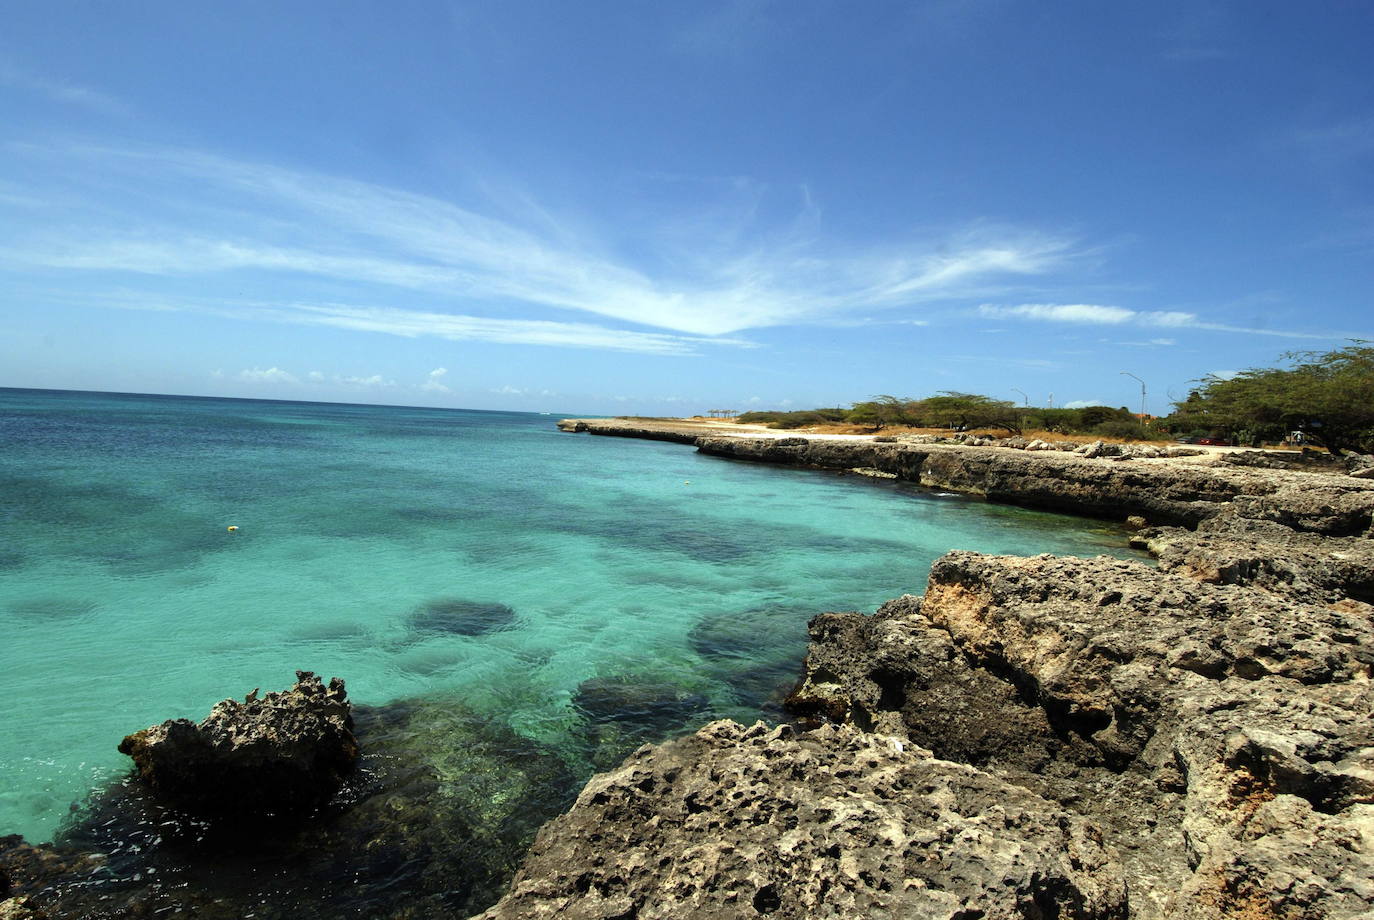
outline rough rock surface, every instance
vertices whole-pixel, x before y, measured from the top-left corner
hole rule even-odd
[[[1194,532],[1179,528],[1157,528],[1138,535],[1132,542],[1147,548],[1159,561],[1160,568],[1205,582],[1220,584],[1247,584],[1313,602],[1335,602],[1348,598],[1374,604],[1374,541],[1366,537],[1333,537],[1298,531],[1271,520],[1254,520],[1229,510],[1203,521]]]
[[[933,759],[928,752],[898,740],[831,725],[806,734],[724,721],[709,724],[693,736],[636,752],[619,769],[593,778],[573,809],[543,828],[510,891],[482,920],[525,918],[729,918],[768,915],[783,918],[917,917],[930,918],[1125,917],[1125,885],[1093,828],[1042,798],[968,766]]]
[[[1053,450],[989,449],[993,441],[965,437],[899,436],[896,441],[730,433],[667,422],[569,419],[559,423],[561,429],[603,435],[694,443],[700,452],[726,458],[847,471],[858,469],[884,473],[928,487],[976,495],[995,501],[1118,520],[1137,514],[1153,524],[1193,527],[1233,503],[1244,507],[1248,516],[1266,518],[1300,530],[1339,536],[1370,534],[1374,524],[1374,481],[1347,476],[1315,476],[1310,472],[1247,467],[1223,463],[1207,465],[1173,462],[1178,458],[1200,453],[1194,448],[1157,448],[1146,445],[1057,444]]]
[[[1230,503],[1244,504],[1252,516],[1268,518],[1301,530],[1336,535],[1366,534],[1374,521],[1374,490],[1365,479],[1322,477],[1314,489],[1311,474],[1234,467],[1172,464],[1167,460],[1127,460],[1043,451],[998,450],[951,444],[923,444],[789,438],[701,437],[696,440],[698,451],[722,457],[841,470],[875,469],[929,487],[975,495],[1002,502],[1119,520],[1138,514],[1153,523],[1195,526]]]
[[[170,720],[127,736],[119,745],[119,751],[132,757],[140,776],[166,802],[191,813],[232,820],[308,814],[323,805],[339,790],[355,763],[359,753],[344,682],[334,677],[327,687],[310,671],[297,671],[297,683],[288,691],[272,692],[259,700],[256,689],[241,702],[229,698],[215,705],[206,719],[197,725],[186,719]]]
[[[892,600],[873,615],[829,613],[812,619],[804,678],[789,698],[792,710],[818,729],[795,743],[834,745],[850,737],[931,749],[929,764],[954,765],[1052,803],[1103,839],[1106,862],[1096,871],[1125,877],[1130,917],[1170,920],[1370,918],[1374,913],[1374,607],[1374,491],[1356,473],[1368,464],[1259,458],[1178,462],[1188,451],[902,435],[894,440],[727,436],[698,436],[697,449],[716,456],[830,469],[877,471],[932,487],[1013,503],[1129,521],[1137,543],[1159,557],[1159,567],[1117,560],[1023,559],[953,552],[934,565],[926,595]],[[629,766],[608,778],[609,800],[587,800],[546,831],[513,893],[540,916],[558,902],[573,916],[634,916],[705,889],[741,892],[718,916],[755,916],[759,911],[743,897],[769,877],[747,873],[769,848],[758,845],[740,866],[708,861],[712,875],[698,879],[700,847],[687,840],[687,863],[652,860],[656,841],[676,855],[680,837],[658,836],[667,816],[683,803],[677,789]],[[763,808],[748,793],[737,799],[733,746],[696,746],[705,770],[723,843],[754,839],[750,817]],[[604,867],[630,865],[630,874],[607,876],[599,867],[579,893],[577,876],[562,876],[549,854],[572,855],[579,831],[610,849],[583,853]],[[657,899],[609,901],[597,884],[619,878],[647,891],[646,874],[664,881]],[[814,875],[788,882],[803,894],[836,874],[819,862]],[[897,826],[916,836],[931,818],[907,814]],[[951,893],[978,889],[965,875],[945,874]],[[808,824],[817,849],[833,841],[823,821]],[[1027,838],[1013,822],[1004,829],[1003,846],[1020,846]],[[646,769],[668,754],[660,748],[638,754]],[[605,822],[597,831],[578,823],[583,810]],[[763,900],[774,911],[787,901],[781,894]],[[799,769],[829,784],[832,773]],[[855,735],[824,735],[838,723]]]
[[[342,791],[310,821],[227,827],[197,819],[162,804],[136,776],[102,793],[50,844],[28,845],[20,837],[0,838],[0,872],[12,877],[12,897],[28,909],[22,920],[123,920],[134,917],[194,917],[198,920],[299,920],[303,918],[364,917],[370,920],[442,920],[473,915],[499,899],[539,826],[566,808],[580,785],[556,754],[443,698],[355,707],[356,733],[364,752]]]
[[[945,758],[971,763],[1050,798],[1098,825],[1126,873],[1131,917],[1366,917],[1374,904],[1374,627],[1368,605],[1304,603],[1247,586],[1205,584],[1122,560],[994,557],[960,552],[936,562],[925,597],[891,601],[874,615],[830,614],[814,620],[805,677],[791,698],[796,709],[906,738]]]

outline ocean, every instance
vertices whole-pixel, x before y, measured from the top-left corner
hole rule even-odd
[[[351,699],[372,706],[406,700],[455,705],[558,757],[578,782],[624,755],[625,745],[688,730],[712,718],[771,719],[804,654],[806,621],[821,610],[872,610],[889,597],[922,591],[930,562],[949,549],[1137,557],[1115,526],[936,494],[905,484],[704,457],[681,445],[557,432],[554,415],[122,394],[0,389],[0,814],[0,831],[45,841],[130,764],[115,748],[124,735],[170,717],[202,718],[218,699],[290,686],[297,668],[346,679]],[[588,732],[631,725],[601,752],[587,747]]]

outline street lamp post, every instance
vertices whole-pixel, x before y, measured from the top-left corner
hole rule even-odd
[[[1029,403],[1029,399],[1027,394],[1023,391],[1015,387],[1011,387],[1012,390],[1022,395],[1023,399],[1023,406],[1028,407]]]
[[[1141,383],[1141,413],[1142,420],[1146,413],[1146,383],[1139,377],[1129,372],[1122,371],[1121,374],[1129,376]]]

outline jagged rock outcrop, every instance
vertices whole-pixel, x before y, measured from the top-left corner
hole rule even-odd
[[[333,677],[327,687],[310,671],[296,671],[297,683],[287,691],[271,692],[259,700],[256,689],[241,702],[229,698],[215,705],[206,719],[197,724],[185,719],[169,720],[125,737],[118,749],[132,758],[140,776],[165,802],[197,815],[237,821],[308,814],[326,803],[340,788],[359,757],[344,681]]]
[[[970,763],[1045,795],[1096,824],[1119,855],[1131,894],[1131,917],[1207,918],[1231,916],[1352,918],[1366,916],[1374,899],[1374,627],[1369,606],[1348,600],[1334,605],[1305,603],[1247,586],[1205,584],[1123,560],[995,557],[952,552],[934,565],[926,595],[889,602],[874,615],[830,614],[814,620],[804,679],[791,698],[797,710],[904,737],[950,759]]]
[[[1127,895],[1120,875],[1093,827],[1040,797],[970,767],[941,760],[903,741],[832,725],[807,733],[723,721],[709,724],[693,736],[635,752],[620,768],[589,781],[572,810],[543,828],[507,896],[481,920],[534,920],[538,918],[737,918],[767,915],[782,918],[928,917],[933,918],[1124,918]]]
[[[165,805],[135,775],[102,792],[49,844],[30,845],[18,837],[0,838],[0,873],[12,878],[11,898],[32,913],[16,915],[27,920],[120,920],[132,917],[194,917],[198,920],[294,920],[318,917],[365,917],[371,920],[442,920],[473,915],[499,899],[539,826],[566,808],[580,785],[559,756],[445,697],[354,708],[355,731],[364,752],[342,789],[312,820],[242,826],[206,821]]]
[[[1219,584],[1246,584],[1314,603],[1335,602],[1348,598],[1374,604],[1374,542],[1366,537],[1335,537],[1294,530],[1275,521],[1246,518],[1230,510],[1203,521],[1194,532],[1179,528],[1156,528],[1137,535],[1132,542],[1146,548],[1157,558],[1161,569],[1204,582]]]

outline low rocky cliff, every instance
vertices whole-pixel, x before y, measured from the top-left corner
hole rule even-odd
[[[1374,524],[1374,481],[1354,476],[1321,475],[1289,469],[1271,469],[1230,462],[1207,464],[1177,462],[1175,454],[1196,453],[1189,449],[1118,449],[1111,445],[1084,446],[1078,450],[1026,449],[1028,443],[1014,438],[992,448],[988,439],[970,439],[974,444],[927,437],[855,438],[785,435],[776,432],[716,433],[710,427],[646,421],[569,419],[559,423],[563,430],[597,435],[674,441],[694,445],[702,453],[727,459],[793,465],[836,471],[875,471],[927,487],[978,496],[993,501],[1118,520],[1137,515],[1154,525],[1196,526],[1234,503],[1250,517],[1275,521],[1296,530],[1334,536],[1369,535]]]
[[[1019,558],[952,552],[934,564],[924,597],[898,597],[873,614],[829,613],[814,618],[804,672],[788,703],[799,723],[772,730],[716,722],[688,738],[641,750],[620,768],[591,781],[571,811],[542,830],[509,893],[484,919],[559,916],[582,918],[910,916],[948,918],[1368,918],[1374,908],[1374,586],[1373,492],[1361,480],[1228,466],[1192,467],[937,445],[788,438],[703,438],[694,443],[714,455],[836,469],[862,467],[931,486],[1117,519],[1136,513],[1154,522],[1136,537],[1159,557],[1159,567],[1111,559]]]

